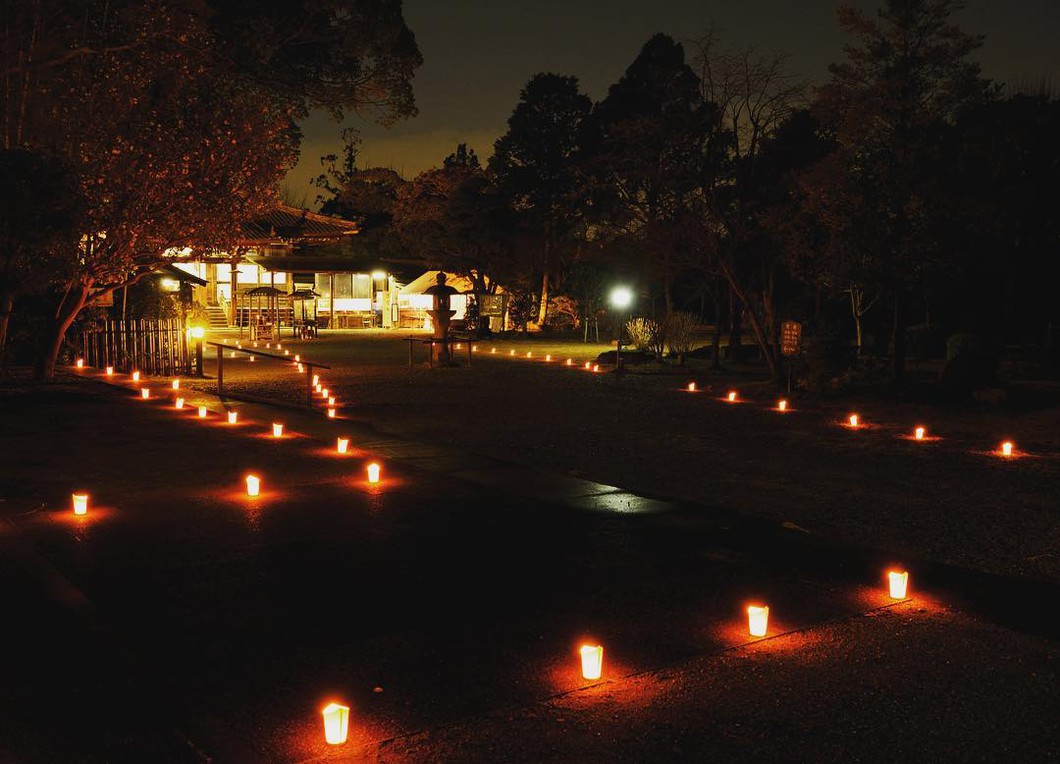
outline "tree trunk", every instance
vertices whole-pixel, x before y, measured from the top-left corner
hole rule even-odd
[[[903,296],[900,291],[896,291],[894,302],[894,320],[892,341],[893,351],[892,368],[894,385],[898,386],[904,383],[905,379],[906,345],[906,320]]]
[[[852,287],[849,291],[851,302],[852,314],[855,322],[856,340],[856,352],[858,358],[862,353],[863,337],[861,315],[861,303],[864,295],[856,289]]]
[[[48,343],[39,356],[35,368],[35,377],[37,381],[51,381],[54,377],[55,367],[58,355],[68,330],[86,303],[90,290],[89,286],[80,282],[69,286],[57,309],[50,328]]]
[[[549,287],[549,276],[547,270],[542,275],[541,291],[537,322],[539,327],[544,328],[548,315]]]
[[[2,375],[6,369],[6,344],[11,316],[13,309],[13,296],[6,294],[0,297],[0,375]]]

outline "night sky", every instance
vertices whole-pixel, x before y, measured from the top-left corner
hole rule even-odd
[[[492,152],[493,141],[502,134],[522,87],[535,72],[547,71],[578,76],[584,91],[595,100],[602,98],[652,34],[662,31],[678,39],[694,38],[711,26],[723,30],[729,43],[789,52],[792,70],[814,83],[827,77],[827,65],[840,58],[844,39],[835,20],[836,0],[749,0],[744,2],[707,0],[607,0],[524,0],[520,2],[484,2],[480,0],[405,0],[405,18],[415,34],[425,61],[413,82],[420,115],[386,130],[351,115],[348,123],[360,127],[365,140],[358,165],[391,166],[408,178],[440,162],[458,142],[467,142],[485,160]],[[999,82],[1051,81],[1055,92],[1060,86],[1060,52],[1055,39],[1060,29],[1060,0],[970,0],[958,20],[965,31],[987,35],[979,56],[985,75]],[[307,179],[319,173],[319,156],[337,149],[341,127],[321,113],[305,122],[301,161],[288,178],[295,196],[308,189]],[[851,4],[871,10],[880,6],[876,0],[857,0]],[[311,204],[316,192],[309,188],[307,201]]]

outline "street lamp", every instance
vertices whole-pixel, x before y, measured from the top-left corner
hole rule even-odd
[[[626,311],[631,305],[633,301],[633,294],[631,288],[624,286],[615,286],[610,293],[610,303],[620,314]],[[620,323],[616,327],[616,371],[621,371],[621,363],[622,327]]]

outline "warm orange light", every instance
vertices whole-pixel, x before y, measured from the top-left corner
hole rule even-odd
[[[283,432],[284,426],[282,423],[272,423],[272,436],[275,438],[279,438],[283,436]]]
[[[1010,457],[1013,455],[1014,445],[1011,441],[1006,441],[1001,444],[1000,448],[1000,452],[1002,456],[1006,457]]]
[[[328,418],[335,418],[336,416],[336,409],[334,408],[330,408],[327,410],[327,414]]]
[[[567,366],[572,366],[573,362],[574,361],[570,358],[567,358],[565,364]]]
[[[258,343],[257,341],[253,341],[253,347],[258,347]]]
[[[267,349],[271,349],[271,343],[266,343],[266,346],[265,346]]]
[[[321,391],[321,397],[324,398],[328,398],[329,396],[329,389],[325,388],[324,387]]]
[[[859,427],[860,422],[858,414],[851,414],[848,418],[848,423],[851,428],[855,428]]]
[[[889,596],[893,599],[905,599],[907,595],[908,576],[908,572],[904,571],[888,571]]]
[[[246,489],[247,496],[254,497],[259,496],[260,490],[260,479],[257,475],[249,474],[245,477]]]
[[[592,368],[592,371],[595,372],[599,372],[599,366],[598,364],[594,364]]]
[[[777,409],[778,411],[783,412],[787,411],[788,405],[788,401],[784,399],[778,400]]]
[[[490,354],[495,354],[496,352],[496,348],[491,348],[490,352],[492,353]]]
[[[112,366],[107,366],[105,370],[106,375],[109,376],[113,376],[114,372],[114,367]]]
[[[142,399],[149,399],[150,397],[150,389],[145,387],[141,389],[141,395]]]
[[[300,354],[296,354],[294,357],[295,362],[298,363],[300,362]]]
[[[320,386],[319,381],[320,383],[320,380],[319,375],[315,374],[314,374],[312,378],[312,383],[318,390]]]
[[[727,400],[730,402],[736,402],[737,398],[737,393],[734,391],[730,391],[727,395]]]
[[[329,703],[322,711],[326,744],[339,745],[346,743],[348,736],[349,707],[335,703]]]
[[[276,349],[281,349],[282,347],[281,343],[278,342],[276,346]]]
[[[174,404],[175,408],[179,410],[184,408],[185,399],[181,397],[177,397]]]
[[[460,343],[456,343],[454,347],[454,349],[458,350],[462,349],[462,344]]]
[[[252,354],[248,357],[248,361],[251,362],[255,362],[255,358]]]
[[[515,350],[513,349],[511,349],[509,355],[511,356],[515,356]]]
[[[471,349],[473,353],[476,352],[478,352],[478,346],[476,345],[472,345]]]
[[[340,437],[337,440],[337,453],[342,454],[346,454],[348,450],[349,444],[349,439]]]
[[[546,354],[545,360],[547,361],[545,362],[550,362],[552,361],[552,357],[550,354]]]
[[[87,493],[74,493],[72,496],[72,504],[74,515],[87,515],[89,496]]]
[[[914,431],[914,440],[924,440],[926,433],[926,428],[922,426],[917,426]]]
[[[334,406],[335,404],[335,397],[330,397],[329,396],[328,401],[329,406]]]
[[[752,606],[747,607],[749,630],[750,635],[756,637],[763,637],[767,635],[768,625],[769,610],[768,606]]]
[[[688,382],[687,390],[690,392],[696,392],[697,387],[695,382],[690,382],[689,384]]]
[[[528,359],[532,357],[532,353],[531,351],[527,351],[526,356]]]
[[[132,374],[132,381],[137,383],[140,379],[141,375],[139,371],[134,371]]]
[[[591,368],[591,363],[587,361],[586,363],[585,361],[584,367],[586,370],[590,370]]]
[[[237,411],[227,411],[227,420],[228,424],[232,424],[233,425],[237,423]]]
[[[202,405],[198,407],[198,416],[201,418],[206,418],[208,411],[206,406]]]
[[[602,660],[603,648],[599,645],[584,645],[580,647],[581,667],[583,679],[592,681],[599,680],[602,674]]]
[[[381,466],[377,463],[372,463],[367,466],[367,479],[370,484],[375,484],[379,482],[380,478]]]
[[[84,367],[84,361],[82,358],[78,358],[77,360],[76,358],[76,368],[81,369]]]
[[[180,380],[178,379],[173,379],[171,383],[171,388],[174,390],[179,390],[180,388]]]
[[[289,356],[289,350],[285,349],[284,350],[284,354],[285,356]]]
[[[304,372],[304,368],[302,364],[301,363],[297,363],[297,370],[300,374]]]

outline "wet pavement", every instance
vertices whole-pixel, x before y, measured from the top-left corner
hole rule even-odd
[[[155,382],[153,400],[139,400],[135,389],[84,381],[67,389],[37,390],[7,397],[0,444],[7,456],[0,530],[0,583],[8,594],[5,631],[8,657],[0,671],[0,761],[297,761],[395,757],[415,760],[620,758],[651,750],[651,720],[671,719],[681,729],[660,726],[661,758],[681,759],[692,751],[731,752],[703,744],[716,733],[688,720],[687,711],[646,701],[636,746],[620,734],[594,753],[591,738],[558,743],[533,722],[572,702],[584,708],[602,693],[636,706],[633,688],[683,677],[689,694],[708,661],[719,660],[731,671],[732,655],[774,644],[785,655],[809,638],[817,664],[828,662],[828,632],[895,609],[883,590],[883,571],[901,561],[913,569],[914,597],[879,635],[905,651],[923,623],[937,624],[953,600],[1054,640],[1050,618],[1034,617],[1017,624],[1021,598],[1056,597],[1053,586],[986,576],[825,543],[803,532],[696,505],[634,495],[620,488],[381,436],[361,426],[290,409],[239,403],[240,424],[224,425],[218,400],[189,391],[187,409],[172,409],[173,393]],[[324,745],[318,709],[333,698],[351,705],[351,742],[339,750]],[[576,649],[585,640],[605,645],[604,684],[589,688],[578,672]],[[771,605],[769,639],[750,649],[743,611],[750,601]],[[74,518],[67,503],[75,488],[92,492],[88,518]],[[1045,656],[1040,681],[1056,678],[1055,643],[1033,643]],[[242,479],[250,470],[264,479],[260,498],[245,497]],[[368,485],[364,468],[373,459],[384,466],[380,485]],[[284,421],[288,433],[278,441],[267,435],[272,421]],[[351,454],[335,454],[334,438],[350,435]],[[505,729],[538,742],[514,749]],[[193,409],[202,401],[212,409],[205,421]],[[851,653],[848,633],[835,659]],[[467,749],[466,739],[495,742]],[[772,731],[777,746],[788,731]]]

